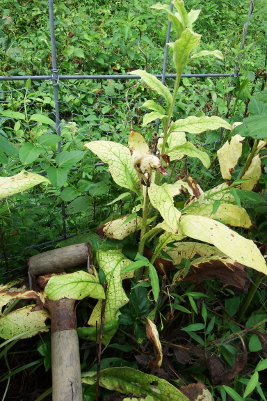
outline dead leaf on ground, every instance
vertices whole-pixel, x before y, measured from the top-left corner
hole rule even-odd
[[[183,386],[178,389],[191,401],[212,401],[212,395],[204,384],[200,382],[196,382],[198,383],[194,383],[187,385],[189,386]]]

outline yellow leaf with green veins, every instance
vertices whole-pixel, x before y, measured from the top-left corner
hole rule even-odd
[[[167,153],[170,158],[170,161],[177,160],[181,159],[184,155],[184,152],[181,150],[179,150],[179,147],[187,142],[185,133],[181,132],[173,131],[168,135],[167,142],[166,146],[164,150],[164,153]],[[163,140],[163,138],[159,138],[158,143],[158,148],[161,154],[162,152],[163,154],[162,148]]]
[[[267,267],[264,259],[256,245],[250,240],[243,237],[223,224],[219,222],[206,217],[193,215],[186,215],[181,217],[180,224],[181,231],[188,236],[195,239],[212,244],[224,253],[236,261],[263,273],[267,275]]]
[[[215,213],[213,213],[213,200],[205,204],[199,204],[196,200],[196,202],[190,204],[190,206],[185,209],[186,214],[193,214],[201,216],[204,216],[221,221],[225,224],[227,224],[238,227],[249,228],[253,225],[248,214],[245,209],[233,204],[221,203]]]
[[[109,250],[107,251],[99,250],[97,254],[97,259],[99,267],[104,271],[106,278],[107,285],[106,298],[105,314],[104,315],[105,319],[105,323],[117,318],[117,314],[118,310],[128,302],[127,296],[122,286],[122,280],[127,277],[130,277],[128,272],[126,277],[120,272],[129,264],[133,262],[126,258],[120,251],[116,250]],[[99,325],[101,321],[101,313],[102,301],[98,301],[98,302],[93,310],[88,323],[90,325],[95,327],[96,323]],[[130,276],[133,276],[134,272],[130,272]]]
[[[180,218],[181,214],[174,206],[173,197],[179,194],[182,189],[182,185],[178,183],[172,184],[167,184],[165,183],[159,186],[151,182],[151,186],[148,189],[148,194],[151,202],[154,207],[159,210],[160,213],[164,220],[172,230],[175,235],[178,231],[178,222]]]
[[[188,132],[193,134],[197,134],[203,132],[207,130],[215,130],[222,127],[231,130],[231,125],[227,122],[221,118],[216,116],[210,116],[212,117],[205,116],[199,117],[191,116],[184,119],[180,119],[172,123],[169,132],[178,131],[183,131]]]
[[[119,185],[128,189],[132,190],[137,193],[140,188],[140,185],[137,173],[133,165],[133,161],[130,152],[128,148],[118,143],[107,141],[100,140],[91,142],[83,145],[95,153],[103,162],[108,163],[110,172],[115,182]]]
[[[27,172],[23,170],[16,175],[9,177],[0,177],[0,199],[3,198],[8,197],[14,194],[19,193],[41,183],[45,183],[50,184],[50,181],[46,178],[38,174]]]
[[[262,173],[261,168],[261,162],[260,157],[261,156],[257,155],[252,159],[252,161],[249,167],[245,173],[241,178],[243,179],[247,179],[248,181],[243,182],[241,185],[241,189],[246,190],[252,190],[254,187],[258,182],[260,178]]]
[[[183,258],[190,260],[196,255],[203,256],[207,257],[217,255],[224,255],[219,249],[213,246],[202,243],[194,242],[177,242],[173,244],[172,243],[172,247],[165,246],[163,249],[172,259],[174,265],[179,265]]]
[[[234,169],[237,164],[240,157],[242,153],[242,142],[244,138],[239,135],[236,135],[231,138],[230,144],[227,140],[224,144],[217,152],[221,173],[223,178],[226,179],[230,180],[232,176],[232,173]]]
[[[125,216],[123,217],[106,223],[101,227],[104,234],[109,238],[118,239],[116,240],[121,240],[128,236],[130,234],[141,228],[142,220],[142,218],[138,216],[129,221],[125,223],[125,222],[128,217],[129,216]]]

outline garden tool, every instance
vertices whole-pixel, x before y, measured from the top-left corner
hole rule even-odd
[[[64,298],[56,301],[46,298],[44,306],[48,309],[51,315],[51,348],[52,370],[52,401],[82,401],[82,390],[79,351],[79,347],[77,331],[75,304],[76,300]],[[33,256],[28,260],[29,274],[33,277],[53,273],[59,273],[66,269],[72,268],[89,262],[89,257],[91,254],[91,249],[87,243],[82,243],[61,248],[49,251]]]

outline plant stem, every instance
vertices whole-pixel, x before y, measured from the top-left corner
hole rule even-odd
[[[142,219],[142,224],[141,228],[140,241],[138,249],[138,251],[142,256],[143,254],[145,245],[146,237],[145,235],[147,231],[147,225],[148,213],[150,204],[148,194],[148,188],[145,186],[143,186],[143,205],[142,212],[143,210]],[[142,278],[143,272],[143,268],[141,268],[135,271],[135,280],[138,281]]]
[[[241,309],[237,318],[237,320],[239,323],[242,319],[254,296],[264,276],[264,274],[260,272],[259,272],[255,278],[255,279],[248,292],[244,302],[242,305]]]
[[[259,142],[259,139],[255,139],[253,145],[252,149],[250,153],[242,170],[238,177],[238,179],[241,179],[242,177],[248,169],[251,164],[252,161],[256,153]]]

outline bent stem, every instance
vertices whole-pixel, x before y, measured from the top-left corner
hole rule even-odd
[[[254,281],[251,286],[248,292],[244,302],[242,306],[238,316],[237,319],[238,322],[241,322],[247,309],[252,301],[257,290],[264,276],[264,274],[260,272],[256,275],[256,276]]]

